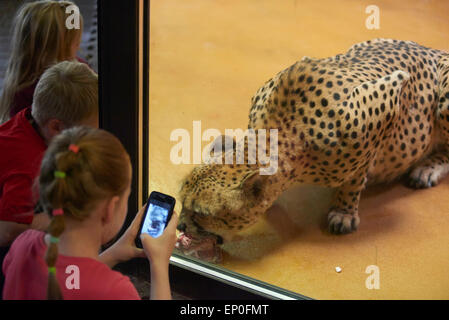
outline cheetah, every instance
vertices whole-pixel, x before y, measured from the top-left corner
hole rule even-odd
[[[259,175],[259,164],[227,164],[205,163],[193,169],[183,182],[180,194],[183,206],[178,229],[190,234],[216,236],[219,243],[233,239],[238,233],[254,224],[282,193],[296,184],[309,184],[337,188],[328,216],[329,233],[346,234],[357,230],[360,222],[358,208],[361,192],[367,185],[390,182],[407,174],[410,187],[425,188],[434,186],[449,172],[449,53],[424,47],[414,42],[388,39],[375,39],[353,45],[346,53],[323,59],[305,57],[267,81],[256,93],[251,100],[248,129],[278,129],[278,171],[272,175]],[[245,139],[245,156],[248,156],[248,144]],[[216,139],[223,145],[224,136]],[[236,140],[232,150],[227,152],[235,152]]]

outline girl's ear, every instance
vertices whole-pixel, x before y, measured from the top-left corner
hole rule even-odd
[[[109,224],[112,221],[120,201],[120,197],[118,196],[114,196],[108,200],[106,204],[105,209],[102,216],[102,221],[103,225]]]

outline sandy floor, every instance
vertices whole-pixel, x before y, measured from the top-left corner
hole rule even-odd
[[[430,47],[449,50],[449,2],[425,0],[409,1],[375,1],[380,9],[380,30],[369,30],[364,26],[367,15],[364,8],[372,2],[355,0],[339,1],[209,0],[159,0],[151,2],[150,105],[150,190],[157,190],[177,196],[182,179],[195,165],[174,165],[170,160],[170,150],[177,143],[170,141],[170,133],[176,128],[185,128],[193,136],[192,125],[194,120],[201,120],[202,129],[215,128],[224,132],[225,128],[246,128],[251,96],[264,82],[276,73],[304,56],[323,57],[343,53],[354,43],[378,37],[412,40]],[[252,229],[246,240],[228,244],[223,267],[284,288],[318,299],[400,299],[430,298],[449,299],[449,178],[440,185],[428,190],[415,191],[398,184],[373,188],[363,193],[360,209],[361,223],[359,231],[348,236],[333,236],[327,233],[323,223],[332,190],[304,187],[287,192],[269,212],[266,219]],[[380,273],[380,289],[367,289],[365,283],[368,276],[365,272],[368,265],[378,265]],[[334,270],[338,265],[343,269],[340,274]],[[182,207],[178,204],[176,209],[179,213]]]

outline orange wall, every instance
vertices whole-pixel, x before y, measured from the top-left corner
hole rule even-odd
[[[151,4],[150,99],[149,137],[150,141],[150,191],[155,189],[177,196],[181,180],[191,169],[193,165],[175,165],[170,162],[170,149],[175,143],[168,140],[173,129],[184,128],[192,132],[192,121],[201,119],[203,129],[246,128],[251,97],[265,81],[303,56],[322,57],[343,53],[354,43],[378,37],[412,40],[424,45],[449,51],[449,1],[423,0],[408,1],[306,0],[152,0]],[[267,218],[249,232],[246,240],[228,244],[224,267],[279,286],[316,298],[332,299],[341,298],[449,298],[449,251],[447,247],[449,240],[449,205],[444,201],[449,191],[449,180],[440,186],[429,190],[413,191],[399,185],[371,190],[362,194],[360,230],[355,234],[339,237],[328,235],[322,224],[330,191],[306,188],[287,195],[280,201],[282,206],[272,209]],[[368,290],[365,286],[365,266],[377,263],[381,272],[381,290]],[[380,30],[368,30],[365,26],[365,7],[373,2],[380,7]],[[343,267],[341,273],[335,273],[335,266]],[[179,200],[176,211],[181,212]]]

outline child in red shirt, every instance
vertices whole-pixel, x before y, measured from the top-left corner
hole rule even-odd
[[[33,126],[33,120],[31,114],[31,110],[27,108],[0,127],[0,152],[2,155],[0,158],[0,189],[2,190],[0,196],[0,221],[10,221],[22,224],[31,224],[33,220],[33,212],[35,204],[33,200],[32,191],[31,187],[39,169],[42,157],[47,147],[45,141]]]
[[[80,24],[78,29],[66,27],[66,21],[71,14],[70,6],[74,6],[74,3],[67,1],[36,1],[23,5],[16,15],[11,44],[11,52],[0,97],[0,125],[25,108],[31,107],[35,88],[40,77],[47,68],[56,63],[63,61],[69,61],[77,59],[81,62],[86,63],[85,61],[76,57],[81,41],[83,30],[82,16],[79,14]]]
[[[38,174],[42,156],[49,142],[64,129],[77,125],[85,125],[98,127],[98,77],[89,67],[82,63],[65,61],[57,64],[48,69],[42,76],[38,84],[34,97],[34,108],[24,110],[0,127],[0,177],[0,225],[1,229],[0,246],[8,245],[15,237],[14,230],[8,230],[3,227],[4,222],[29,225],[33,222],[33,210],[36,204],[33,198],[32,186],[35,178]]]
[[[41,230],[45,230],[49,222],[48,216],[42,214],[34,215],[34,209],[37,201],[33,195],[32,187],[35,179],[38,175],[42,156],[47,146],[53,138],[64,129],[77,125],[98,126],[98,77],[89,67],[82,63],[65,61],[54,65],[45,71],[41,77],[35,91],[33,109],[24,110],[0,127],[0,192],[0,265],[11,242],[22,232],[30,227]],[[3,284],[3,275],[0,271],[0,294]]]
[[[147,255],[151,265],[151,299],[171,299],[168,275],[169,258],[176,242],[177,215],[174,214],[167,228],[161,237],[153,238],[148,235],[141,236],[144,251],[135,247],[134,240],[137,234],[143,211],[139,212],[130,227],[116,243],[102,254],[98,254],[102,245],[110,241],[121,228],[126,216],[128,198],[130,193],[132,170],[128,155],[118,139],[106,131],[84,127],[76,127],[65,131],[54,139],[46,152],[41,165],[39,180],[40,201],[45,211],[53,216],[49,229],[49,235],[39,231],[28,230],[15,240],[3,264],[3,268],[6,278],[3,294],[6,299],[139,299],[138,294],[128,278],[110,269],[117,262]]]
[[[85,299],[123,299],[130,300],[141,299],[129,279],[118,272],[111,271],[107,265],[89,257],[76,257],[59,255],[56,264],[56,275],[62,289],[64,298],[68,300]],[[44,233],[36,230],[30,230],[23,233],[15,240],[4,261],[3,266],[7,279],[4,294],[5,299],[39,300],[46,299],[48,281],[47,277],[48,269],[45,260],[47,246]],[[79,286],[73,281],[72,287],[64,285],[71,276],[79,276]]]

